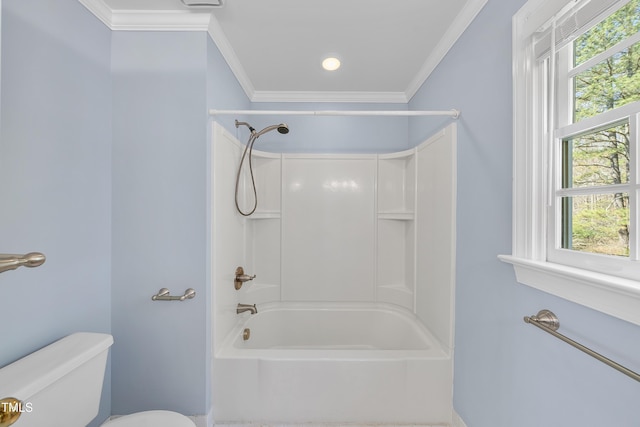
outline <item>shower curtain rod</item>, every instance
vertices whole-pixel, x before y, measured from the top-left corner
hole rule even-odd
[[[455,119],[459,118],[461,112],[455,109],[447,110],[428,111],[424,110],[418,111],[396,110],[365,110],[359,111],[337,110],[294,110],[290,111],[284,110],[218,110],[212,109],[208,111],[211,116],[222,115],[302,115],[325,116],[450,116]]]

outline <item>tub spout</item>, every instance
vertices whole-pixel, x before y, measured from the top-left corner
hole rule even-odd
[[[239,314],[248,311],[252,314],[256,314],[258,312],[255,304],[252,305],[248,304],[240,304],[240,302],[237,306],[237,311],[236,309],[237,314]]]

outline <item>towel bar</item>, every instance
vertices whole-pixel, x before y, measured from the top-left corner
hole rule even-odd
[[[559,321],[556,315],[552,312],[548,310],[540,310],[537,315],[529,316],[525,316],[524,319],[525,323],[531,324],[537,327],[563,341],[578,349],[602,362],[637,381],[640,381],[640,374],[637,373],[623,366],[579,343],[555,331],[559,328]]]
[[[179,296],[170,296],[170,291],[166,288],[161,288],[156,295],[154,295],[150,298],[154,301],[183,301],[187,299],[193,299],[196,293],[194,289],[189,288],[185,291],[183,295]]]

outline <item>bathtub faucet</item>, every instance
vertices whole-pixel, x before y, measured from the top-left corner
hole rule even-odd
[[[237,306],[237,311],[236,309],[237,314],[239,314],[248,311],[252,314],[256,314],[258,312],[255,304],[252,305],[248,304],[240,304],[240,302]]]

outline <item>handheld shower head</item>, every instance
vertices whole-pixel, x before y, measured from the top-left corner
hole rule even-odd
[[[288,134],[289,132],[289,130],[288,125],[287,125],[283,123],[279,125],[277,129],[280,134]]]
[[[286,134],[290,131],[287,125],[283,123],[280,124],[274,125],[272,125],[267,127],[256,133],[255,136],[257,138],[260,136],[273,130],[277,130],[280,134]]]
[[[281,123],[276,125],[272,125],[265,128],[258,132],[257,133],[252,126],[246,122],[241,122],[236,119],[235,124],[236,128],[238,128],[242,125],[248,127],[252,135],[256,138],[260,136],[273,130],[277,130],[280,134],[285,134],[289,133],[289,129],[287,124]]]
[[[277,130],[281,134],[285,134],[289,133],[289,129],[287,125],[283,123],[266,127],[258,132],[246,122],[240,122],[235,119],[235,125],[237,129],[242,125],[246,126],[250,129],[251,134],[242,154],[236,177],[235,192],[235,203],[237,211],[244,216],[248,216],[254,213],[257,207],[258,200],[252,165],[252,156],[253,146],[256,140],[262,135],[273,130]],[[238,200],[239,186],[242,167],[247,154],[248,152],[248,159],[250,175],[254,198],[253,208],[247,212],[243,211],[240,206]]]

